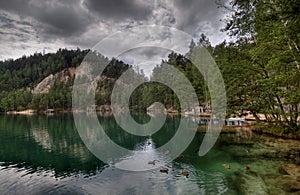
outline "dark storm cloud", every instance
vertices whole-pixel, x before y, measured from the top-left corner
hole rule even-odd
[[[130,0],[67,0],[63,1],[53,0],[43,0],[45,1],[35,0],[28,1],[20,0],[12,0],[8,1],[0,1],[0,9],[20,15],[22,17],[31,17],[37,21],[36,28],[42,38],[53,38],[56,36],[64,38],[70,36],[79,35],[85,32],[93,24],[103,21],[111,21],[111,27],[123,22],[130,20],[139,21],[149,24],[153,23],[176,27],[192,34],[197,28],[200,21],[206,21],[210,22],[210,28],[219,28],[221,11],[217,9],[217,6],[213,0],[157,0],[156,3],[159,6],[154,9],[154,1]],[[173,10],[168,8],[173,6]],[[157,14],[156,19],[153,15]],[[160,10],[160,7],[165,8]]]
[[[3,10],[15,13],[21,17],[30,17],[37,21],[36,26],[35,25],[37,31],[45,35],[62,36],[62,37],[79,34],[85,31],[88,26],[93,22],[94,22],[88,13],[84,8],[80,6],[80,0],[58,2],[60,1],[42,1],[34,0],[26,2],[19,0],[12,0],[7,2],[1,1],[0,4],[0,8]]]
[[[81,1],[79,0],[69,0],[65,1],[49,0],[42,1],[36,0],[27,1],[17,0],[11,0],[6,2],[0,0],[0,9],[18,14],[22,17],[30,17],[34,19],[38,22],[36,25],[37,31],[41,33],[42,37],[49,38],[56,36],[64,37],[81,34],[87,30],[90,25],[103,20],[109,20],[113,22],[123,21],[127,19],[138,20],[143,20],[151,13],[151,9],[143,4],[133,0],[90,0]]]
[[[219,21],[223,16],[222,10],[219,10],[213,0],[118,0],[19,0],[10,0],[8,1],[0,0],[0,39],[2,46],[0,53],[1,56],[8,56],[16,52],[20,41],[23,41],[25,45],[33,47],[24,51],[21,47],[17,55],[24,53],[28,54],[50,45],[53,52],[60,47],[73,47],[90,48],[103,38],[112,34],[117,31],[141,25],[151,25],[155,24],[172,27],[182,30],[196,37],[201,33],[208,35],[213,44],[223,41],[225,36],[220,33],[220,29],[222,25]],[[157,55],[145,52],[144,55],[152,59],[151,55],[155,56]],[[167,39],[168,33],[161,37]]]
[[[23,0],[11,0],[9,1],[0,1],[0,8],[4,10],[11,11],[15,11],[20,13],[24,11],[24,6],[26,6],[26,2],[25,5]]]
[[[51,10],[53,9],[48,9],[44,14],[36,13],[35,14],[36,17],[40,23],[36,24],[38,28],[36,30],[44,34],[45,35],[51,35],[64,37],[76,35],[80,35],[81,33],[85,32],[88,27],[91,23],[91,22],[92,21],[88,20],[89,15],[86,15],[86,18],[81,15],[72,8],[68,9],[63,8],[65,7],[62,7]]]
[[[122,20],[127,18],[135,20],[143,20],[147,18],[151,13],[151,11],[152,7],[147,6],[145,3],[139,2],[135,0],[85,0],[84,3],[88,9],[98,14],[99,16],[107,18],[107,19]]]
[[[218,9],[218,5],[212,0],[188,0],[190,1],[182,0],[174,0],[174,4],[177,10],[177,15],[180,21],[177,27],[183,30],[190,33],[194,33],[194,31],[199,29],[203,32],[210,31],[211,33],[218,33],[223,23],[220,22],[224,15],[222,9]],[[224,4],[227,0],[222,1],[224,2]],[[212,31],[216,31],[215,32],[211,32]]]

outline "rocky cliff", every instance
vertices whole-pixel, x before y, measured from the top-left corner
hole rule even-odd
[[[51,74],[45,78],[39,83],[37,85],[32,91],[33,94],[37,94],[48,93],[50,88],[52,88],[57,80],[58,81],[65,83],[65,84],[68,83],[75,74],[76,70],[75,68],[69,68],[52,75],[54,74]]]

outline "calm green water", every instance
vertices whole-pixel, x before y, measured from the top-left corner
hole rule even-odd
[[[212,150],[205,157],[198,157],[197,152],[204,134],[197,133],[193,141],[183,154],[184,157],[165,164],[164,166],[169,168],[169,174],[162,173],[157,169],[141,172],[131,172],[118,169],[99,160],[86,148],[77,131],[71,114],[51,116],[39,115],[28,116],[0,115],[0,194],[120,194],[240,194],[236,180],[238,173],[244,173],[243,166],[250,165],[259,170],[262,164],[273,167],[280,163],[265,159],[256,159],[252,156],[247,156],[245,150],[254,148],[253,144],[236,144],[236,135],[222,135]],[[120,129],[112,117],[103,117],[99,116],[99,120],[104,127],[108,136],[118,144],[131,150],[140,150],[148,146],[147,141],[150,137],[140,137],[129,134]],[[179,116],[168,116],[165,125],[151,137],[151,147],[154,149],[164,144],[175,134],[180,118]],[[136,120],[140,122],[147,122],[147,115],[135,115]],[[186,170],[190,173],[189,177],[181,176],[181,170]],[[231,164],[230,170],[224,168],[222,164]],[[269,174],[278,174],[271,170]],[[258,182],[258,191],[260,186]]]

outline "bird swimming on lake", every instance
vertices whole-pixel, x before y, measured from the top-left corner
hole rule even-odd
[[[231,169],[230,165],[226,164],[223,164],[223,166],[227,169]]]
[[[244,169],[246,170],[250,170],[250,166],[245,166]]]
[[[170,169],[163,167],[161,169],[160,167],[160,172],[164,173],[168,173],[168,170]]]
[[[183,175],[187,177],[189,176],[189,172],[185,170],[184,170],[180,173]]]
[[[155,161],[157,160],[152,160],[154,161],[149,161],[148,164],[150,164],[155,165]]]

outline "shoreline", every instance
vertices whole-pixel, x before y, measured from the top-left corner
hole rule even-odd
[[[282,132],[276,132],[269,130],[267,125],[259,124],[252,124],[254,125],[240,126],[228,125],[224,125],[222,128],[221,134],[232,133],[236,133],[236,132],[241,130],[245,131],[249,131],[260,135],[266,135],[274,137],[279,139],[283,139],[300,140],[300,133],[293,133],[285,134]],[[44,110],[39,111],[31,109],[26,109],[28,110],[18,111],[9,111],[5,113],[5,112],[0,113],[0,114],[15,115],[25,115],[29,116],[41,114],[48,115],[52,115],[66,113],[74,113],[72,112],[81,113],[89,113],[87,110],[79,109],[74,110],[70,109],[55,109],[57,110],[51,109],[50,111]],[[209,118],[209,117],[208,113],[204,113],[203,115],[187,115],[183,113],[178,113],[168,112],[164,114],[171,115],[180,115],[190,117],[196,117]],[[198,125],[197,130],[197,132],[204,133],[206,133],[207,127],[208,126]],[[111,110],[96,110],[96,113],[111,113]]]
[[[226,126],[224,125],[222,128],[221,134],[228,134],[235,133],[243,131],[244,132],[254,133],[258,135],[265,135],[279,139],[292,140],[300,140],[300,132],[297,134],[288,134],[278,133],[267,130],[261,129],[261,126],[254,125],[245,127],[239,126],[230,126],[232,125]],[[204,133],[206,133],[207,127],[208,126],[203,126],[199,125],[197,129],[197,132]]]

